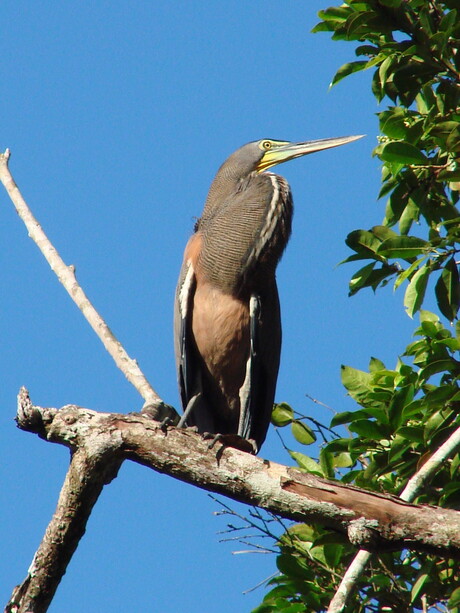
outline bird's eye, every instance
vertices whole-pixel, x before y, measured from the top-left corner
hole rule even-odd
[[[272,145],[270,141],[263,141],[262,145],[263,149],[267,150],[271,148]]]

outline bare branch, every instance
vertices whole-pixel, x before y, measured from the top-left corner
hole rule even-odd
[[[55,512],[46,530],[45,534],[29,568],[26,579],[14,589],[11,599],[5,609],[5,613],[39,613],[46,611],[86,528],[87,521],[104,485],[110,482],[116,476],[123,459],[115,453],[121,442],[121,438],[111,431],[89,431],[79,439],[72,455],[69,469],[62,487]],[[19,427],[37,432],[43,437],[53,440],[53,425],[59,413],[55,408],[44,411],[32,406],[26,390],[22,388],[19,395],[17,420]],[[78,410],[74,413],[70,405],[62,416],[70,428],[78,418]]]
[[[119,368],[145,401],[145,405],[149,405],[154,412],[153,416],[160,419],[170,412],[171,407],[165,404],[147,380],[135,360],[130,357],[116,338],[106,323],[91,303],[76,279],[74,267],[66,265],[36,219],[25,201],[8,168],[8,163],[10,156],[10,152],[8,148],[0,157],[0,180],[4,186],[20,217],[27,228],[30,237],[35,242],[59,280],[72,298]]]
[[[420,469],[409,481],[400,496],[401,500],[409,502],[414,500],[430,478],[433,477],[440,465],[448,458],[460,448],[460,428],[458,428],[424,464]],[[366,550],[360,550],[352,561],[345,574],[336,593],[330,603],[328,609],[328,613],[342,613],[348,600],[355,588],[358,579],[365,569],[373,554]]]
[[[364,571],[372,556],[372,553],[362,548],[356,555],[345,573],[335,594],[328,607],[327,613],[342,613],[348,600],[356,587],[357,582]]]
[[[413,501],[424,487],[428,480],[433,477],[440,465],[460,448],[460,426],[423,465],[420,469],[409,481],[400,496],[401,499],[409,502]]]

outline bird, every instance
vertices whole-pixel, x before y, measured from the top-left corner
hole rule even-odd
[[[290,238],[293,212],[293,201],[290,186],[285,178],[267,169],[292,159],[355,141],[362,136],[344,136],[297,143],[267,139],[249,142],[230,155],[220,167],[210,187],[203,211],[186,246],[175,295],[174,332],[176,363],[180,396],[184,411],[179,427],[194,427],[199,433],[219,437],[224,443],[244,449],[257,454],[266,438],[273,406],[281,352],[281,325],[280,306],[275,274],[278,263]]]

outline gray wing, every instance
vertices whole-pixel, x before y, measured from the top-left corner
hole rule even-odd
[[[194,373],[192,352],[191,323],[193,304],[193,298],[196,286],[196,280],[193,268],[190,262],[184,262],[181,269],[176,290],[174,314],[174,341],[176,365],[179,389],[182,404],[184,411],[195,392],[196,373]]]
[[[279,366],[281,343],[281,327],[279,301],[275,279],[263,294],[252,294],[250,301],[250,356],[247,364],[245,381],[240,393],[240,417],[238,434],[244,437],[255,441],[259,450],[264,442],[271,418]]]

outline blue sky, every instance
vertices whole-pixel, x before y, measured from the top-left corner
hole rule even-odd
[[[356,75],[328,91],[328,85],[337,68],[353,57],[353,46],[331,41],[328,35],[309,33],[317,21],[316,12],[329,4],[317,1],[137,2],[55,3],[5,0],[2,4],[0,80],[2,84],[0,148],[13,150],[10,167],[29,205],[68,265],[75,264],[79,282],[165,401],[178,406],[172,342],[172,302],[183,250],[217,168],[230,153],[247,141],[268,137],[295,141],[352,134],[368,134],[362,141],[285,164],[278,169],[291,183],[295,206],[293,236],[278,271],[283,320],[283,352],[276,398],[328,424],[331,413],[306,399],[306,393],[339,411],[353,408],[340,383],[340,363],[365,368],[371,355],[392,365],[409,340],[413,324],[403,312],[401,290],[347,296],[347,283],[355,268],[335,265],[349,254],[343,240],[349,231],[381,222],[384,204],[377,202],[380,166],[371,156],[377,133],[376,104],[370,93],[370,73]],[[2,257],[0,326],[2,385],[0,389],[2,507],[0,576],[1,599],[5,603],[14,585],[22,580],[54,508],[68,464],[68,450],[17,430],[13,421],[18,388],[26,384],[36,405],[58,407],[70,403],[106,411],[127,412],[140,409],[141,398],[119,372],[30,239],[5,194],[0,195]],[[242,594],[275,571],[275,556],[259,554],[233,555],[242,545],[218,542],[226,520],[213,514],[220,509],[204,492],[131,463],[125,463],[118,478],[104,490],[52,605],[50,612],[200,611],[249,611],[262,600],[264,589]],[[272,428],[260,455],[279,462],[289,462]]]

